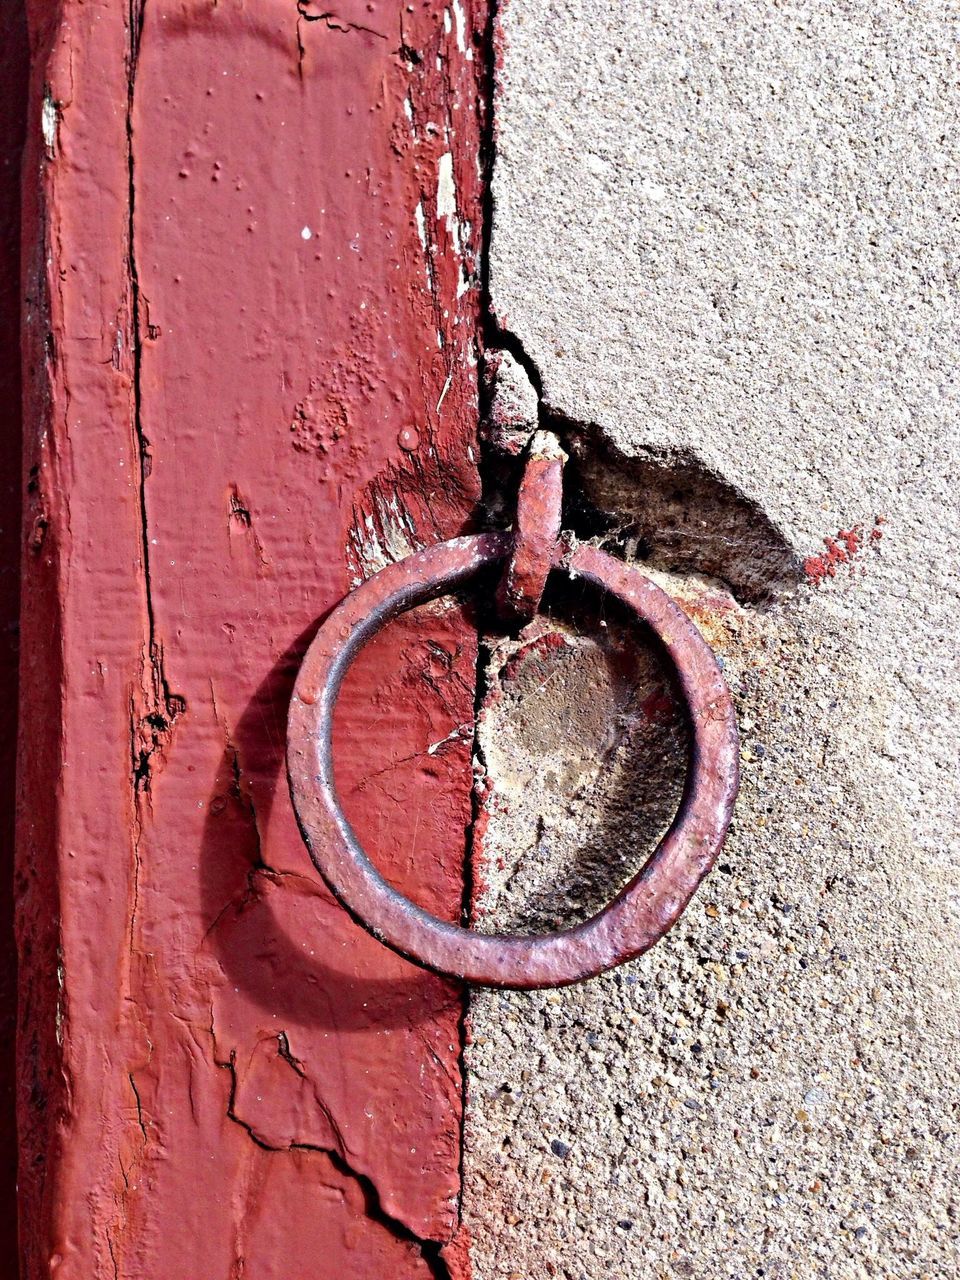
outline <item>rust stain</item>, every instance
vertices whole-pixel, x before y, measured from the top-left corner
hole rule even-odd
[[[682,610],[696,625],[704,637],[713,647],[722,650],[730,643],[731,633],[740,632],[740,609],[733,597],[719,590],[707,589],[687,593],[673,592],[672,597]]]

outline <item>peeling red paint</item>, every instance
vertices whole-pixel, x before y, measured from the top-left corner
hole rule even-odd
[[[33,114],[28,179],[28,524],[44,533],[25,554],[24,699],[30,710],[19,818],[23,976],[20,1099],[25,1277],[112,1275],[141,1280],[182,1275],[278,1277],[307,1257],[339,1276],[439,1277],[458,1247],[462,992],[372,943],[317,884],[292,817],[281,767],[290,678],[319,618],[380,560],[467,528],[480,494],[475,459],[481,198],[482,57],[486,4],[468,6],[464,47],[438,3],[271,7],[175,0],[117,5],[104,0],[33,1]],[[463,610],[429,607],[388,631],[352,672],[337,726],[345,805],[386,875],[442,916],[459,918],[470,793],[476,638]]]
[[[448,1280],[472,1280],[473,1274],[470,1253],[471,1236],[467,1225],[462,1225],[451,1241],[441,1249],[440,1256],[448,1271]]]

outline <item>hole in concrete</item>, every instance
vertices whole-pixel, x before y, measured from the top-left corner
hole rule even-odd
[[[485,801],[487,824],[474,860],[475,926],[479,931],[542,932],[570,926],[600,910],[643,865],[677,812],[687,766],[687,728],[668,662],[655,635],[628,619],[616,600],[562,578],[550,587],[545,613],[519,639],[500,642],[491,655],[480,742],[491,789]]]
[[[760,603],[796,586],[802,575],[802,561],[783,531],[774,524],[762,507],[697,461],[681,457],[627,457],[599,435],[597,429],[567,427],[560,429],[572,456],[565,487],[572,496],[563,525],[629,559],[638,559],[669,571],[692,572],[724,580],[740,601]]]

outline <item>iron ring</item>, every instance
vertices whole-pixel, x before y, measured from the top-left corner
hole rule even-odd
[[[481,934],[441,920],[410,901],[386,882],[362,849],[340,805],[335,785],[332,746],[332,712],[345,674],[357,652],[378,631],[402,612],[461,587],[484,568],[503,562],[513,547],[510,533],[484,533],[443,542],[384,568],[348,595],[321,626],[306,653],[295,686],[289,713],[287,764],[291,794],[301,832],[315,866],[335,895],[361,925],[396,952],[431,970],[479,985],[521,989],[561,986],[591,977],[647,951],[673,926],[718,855],[731,818],[739,777],[739,739],[731,698],[717,660],[693,623],[671,598],[642,573],[592,546],[557,550],[554,567],[614,595],[639,621],[650,626],[659,638],[675,668],[690,728],[688,772],[680,806],[672,825],[638,874],[600,912],[573,928],[542,935]]]

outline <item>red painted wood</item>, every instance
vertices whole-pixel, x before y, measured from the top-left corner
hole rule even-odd
[[[17,1256],[15,1085],[16,965],[13,919],[14,832],[17,716],[20,518],[21,514],[20,313],[20,165],[26,106],[26,84],[29,62],[25,14],[21,3],[14,0],[0,7],[0,392],[2,443],[0,450],[0,1256],[15,1260]]]
[[[468,527],[474,509],[482,59],[474,53],[486,15],[478,0],[462,20],[438,2],[324,5],[154,0],[131,11],[109,0],[35,1],[28,189],[27,464],[38,469],[26,516],[22,792],[19,812],[20,932],[24,962],[20,1103],[26,1276],[426,1276],[458,1271],[461,992],[403,962],[357,929],[318,882],[294,825],[282,767],[285,711],[294,669],[318,619],[360,578],[388,559]],[[462,905],[476,637],[461,609],[447,602],[395,625],[365,654],[345,692],[337,726],[341,785],[358,832],[399,887],[453,919]]]

